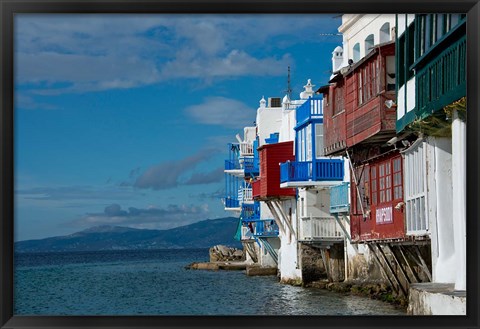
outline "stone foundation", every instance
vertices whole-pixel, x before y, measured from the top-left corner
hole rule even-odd
[[[443,283],[418,283],[410,285],[409,296],[409,300],[407,312],[410,315],[466,315],[466,291],[454,291],[454,284]]]

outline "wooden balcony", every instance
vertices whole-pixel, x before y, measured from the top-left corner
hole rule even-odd
[[[330,213],[333,214],[340,214],[338,213],[348,214],[350,210],[349,193],[349,183],[342,183],[341,185],[335,186],[330,189]]]
[[[334,243],[343,241],[344,235],[342,231],[335,218],[331,217],[302,217],[302,229],[300,233],[300,241],[321,241]]]
[[[243,142],[239,144],[240,148],[240,157],[249,156],[253,156],[254,154],[254,152],[253,143],[249,142]]]
[[[307,161],[301,162],[293,161],[289,161],[280,164],[280,180],[282,188],[291,187],[314,186],[330,186],[339,184],[343,181],[344,175],[344,161],[340,159],[317,159],[314,161]]]
[[[422,119],[442,109],[446,106],[463,97],[466,96],[466,35],[462,37],[448,46],[434,58],[427,63],[416,67],[417,70],[415,87],[416,91],[415,95],[416,101],[415,113],[418,119]]]
[[[288,189],[284,189],[280,187],[280,163],[288,160],[292,161],[294,160],[293,149],[293,142],[281,142],[283,143],[266,144],[259,148],[260,168],[260,176],[256,181],[252,183],[253,197],[255,200],[264,201],[274,199],[278,200],[291,198],[296,195],[296,190],[292,188]]]
[[[311,97],[296,109],[296,115],[297,127],[301,126],[313,119],[323,119],[323,99],[316,97]]]

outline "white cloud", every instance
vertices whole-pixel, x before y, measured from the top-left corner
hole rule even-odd
[[[253,124],[252,120],[255,116],[255,110],[240,101],[223,97],[208,97],[202,104],[191,106],[185,109],[185,113],[199,123],[213,125],[219,125],[231,127],[243,127],[250,124]]]
[[[330,24],[333,20],[319,20],[319,16],[303,15],[261,15],[255,16],[219,15],[44,15],[18,16],[15,23],[15,40],[17,83],[37,85],[37,93],[45,95],[72,92],[83,92],[124,88],[132,88],[182,78],[198,79],[206,81],[213,78],[218,79],[242,76],[283,76],[286,67],[292,60],[286,53],[279,56],[278,47],[284,47],[314,39],[317,31],[328,32],[321,27]],[[329,30],[335,30],[337,26],[329,25]]]

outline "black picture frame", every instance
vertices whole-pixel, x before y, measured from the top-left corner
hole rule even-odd
[[[297,1],[241,0],[222,1],[218,0],[125,0],[121,1],[99,0],[66,1],[62,0],[0,0],[0,31],[1,65],[0,70],[1,128],[0,171],[1,191],[0,208],[1,212],[0,235],[0,328],[203,328],[282,328],[286,327],[297,328],[404,328],[419,327],[452,328],[479,328],[478,299],[480,292],[478,286],[478,267],[479,261],[478,236],[479,175],[479,123],[478,119],[480,86],[479,80],[480,72],[479,57],[480,5],[478,0],[412,0],[395,2],[382,0],[330,0],[326,1],[304,0]],[[204,13],[232,14],[285,13],[299,14],[318,13],[424,13],[447,12],[467,13],[467,100],[469,110],[467,124],[467,281],[467,316],[346,316],[342,317],[326,316],[157,316],[152,317],[130,316],[113,317],[109,316],[13,316],[13,238],[14,228],[13,193],[14,187],[13,138],[14,134],[13,109],[13,68],[13,27],[14,15],[24,13]]]

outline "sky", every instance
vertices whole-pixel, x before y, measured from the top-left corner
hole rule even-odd
[[[150,229],[168,229],[202,220],[233,216],[225,211],[221,199],[225,193],[223,165],[228,156],[227,142],[236,142],[235,134],[243,135],[243,126],[252,126],[261,97],[283,97],[287,88],[288,65],[291,69],[292,98],[297,99],[308,78],[318,87],[326,84],[331,73],[331,53],[342,41],[337,31],[342,19],[334,14],[288,15],[112,15],[20,14],[15,17],[14,36],[14,123],[15,241],[65,235],[98,225],[111,225]]]

